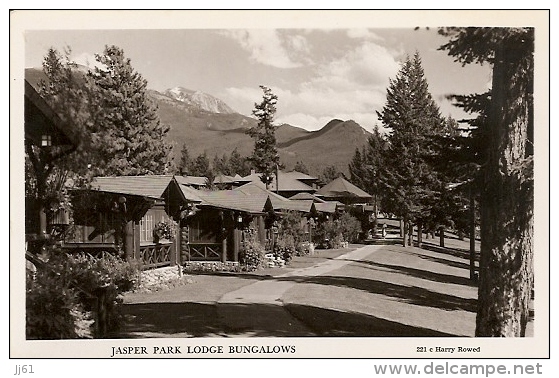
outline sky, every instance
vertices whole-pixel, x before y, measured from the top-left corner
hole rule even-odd
[[[370,131],[376,125],[381,126],[376,112],[382,110],[386,100],[386,92],[390,79],[394,79],[402,61],[416,52],[420,54],[431,94],[441,109],[441,115],[461,119],[466,115],[444,98],[449,94],[482,93],[488,89],[491,79],[490,66],[468,65],[464,67],[438,48],[448,40],[438,35],[436,29],[392,28],[351,28],[250,28],[109,30],[30,30],[25,32],[25,67],[39,67],[49,47],[63,51],[66,46],[71,48],[71,58],[78,63],[92,66],[95,62],[94,54],[102,52],[105,45],[116,45],[122,49],[134,68],[148,81],[148,88],[160,91],[179,86],[208,93],[222,100],[239,113],[250,116],[255,103],[262,100],[262,92],[258,85],[269,86],[278,97],[276,124],[287,123],[309,130],[318,130],[332,119],[353,120]]]

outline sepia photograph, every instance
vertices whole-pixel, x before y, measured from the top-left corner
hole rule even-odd
[[[10,358],[411,358],[415,359],[550,358],[549,139],[549,11],[82,11],[14,10],[10,18]]]

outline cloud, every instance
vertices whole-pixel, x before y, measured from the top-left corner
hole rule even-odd
[[[82,65],[91,69],[95,68],[93,67],[97,67],[104,69],[107,67],[96,60],[95,55],[87,52],[85,52],[78,55],[74,56],[74,53],[70,58],[71,60],[77,64]]]
[[[384,39],[370,30],[365,28],[354,28],[352,29],[348,29],[346,34],[349,38],[356,39],[363,39],[381,41]]]
[[[301,35],[294,35],[290,34],[286,31],[282,31],[275,29],[253,29],[249,30],[226,30],[219,33],[234,40],[245,50],[250,53],[251,60],[258,63],[279,68],[295,68],[311,63],[308,56],[309,50],[307,42],[305,37]]]
[[[314,66],[311,77],[293,86],[283,82],[279,85],[268,85],[278,97],[276,123],[287,123],[310,130],[317,130],[334,118],[345,120],[352,119],[368,130],[372,130],[376,124],[380,124],[376,114],[384,106],[386,99],[386,90],[389,84],[389,79],[394,77],[400,68],[395,52],[387,49],[378,43],[368,40],[363,40],[358,43],[346,44],[345,49],[338,57]],[[259,88],[248,88],[228,88],[225,95],[226,102],[248,116],[255,104],[263,97]],[[306,40],[294,40],[294,44],[300,43],[299,47],[303,50],[309,50]]]

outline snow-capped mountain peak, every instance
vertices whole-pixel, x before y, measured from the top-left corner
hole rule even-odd
[[[202,110],[214,113],[218,113],[231,114],[236,112],[221,100],[201,91],[195,91],[181,87],[175,87],[165,90],[163,94],[174,99],[196,107]]]

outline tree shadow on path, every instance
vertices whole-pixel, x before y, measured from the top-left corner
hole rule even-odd
[[[318,336],[341,337],[442,337],[454,335],[419,327],[412,326],[360,313],[352,313],[297,304],[278,305],[264,304],[227,304],[177,303],[144,303],[123,305],[123,313],[127,321],[121,332],[111,338],[119,339],[191,337],[312,337]]]
[[[319,308],[311,306],[295,304],[286,304],[285,307],[293,316],[306,324],[319,336],[334,337],[458,337],[454,335],[430,329],[407,325],[369,315],[358,313],[343,312],[330,309]]]
[[[360,278],[341,276],[325,276],[310,277],[302,276],[279,277],[275,279],[281,280],[294,281],[300,283],[308,283],[341,287],[345,287],[364,291],[375,294],[384,295],[388,297],[396,298],[402,302],[423,306],[437,308],[450,311],[460,310],[471,312],[476,312],[477,300],[465,298],[433,291],[421,287],[400,285],[382,281]]]
[[[464,277],[440,273],[398,265],[386,264],[363,260],[345,260],[350,261],[360,264],[387,269],[407,275],[418,278],[440,283],[445,283],[475,287],[477,284],[468,278]]]

